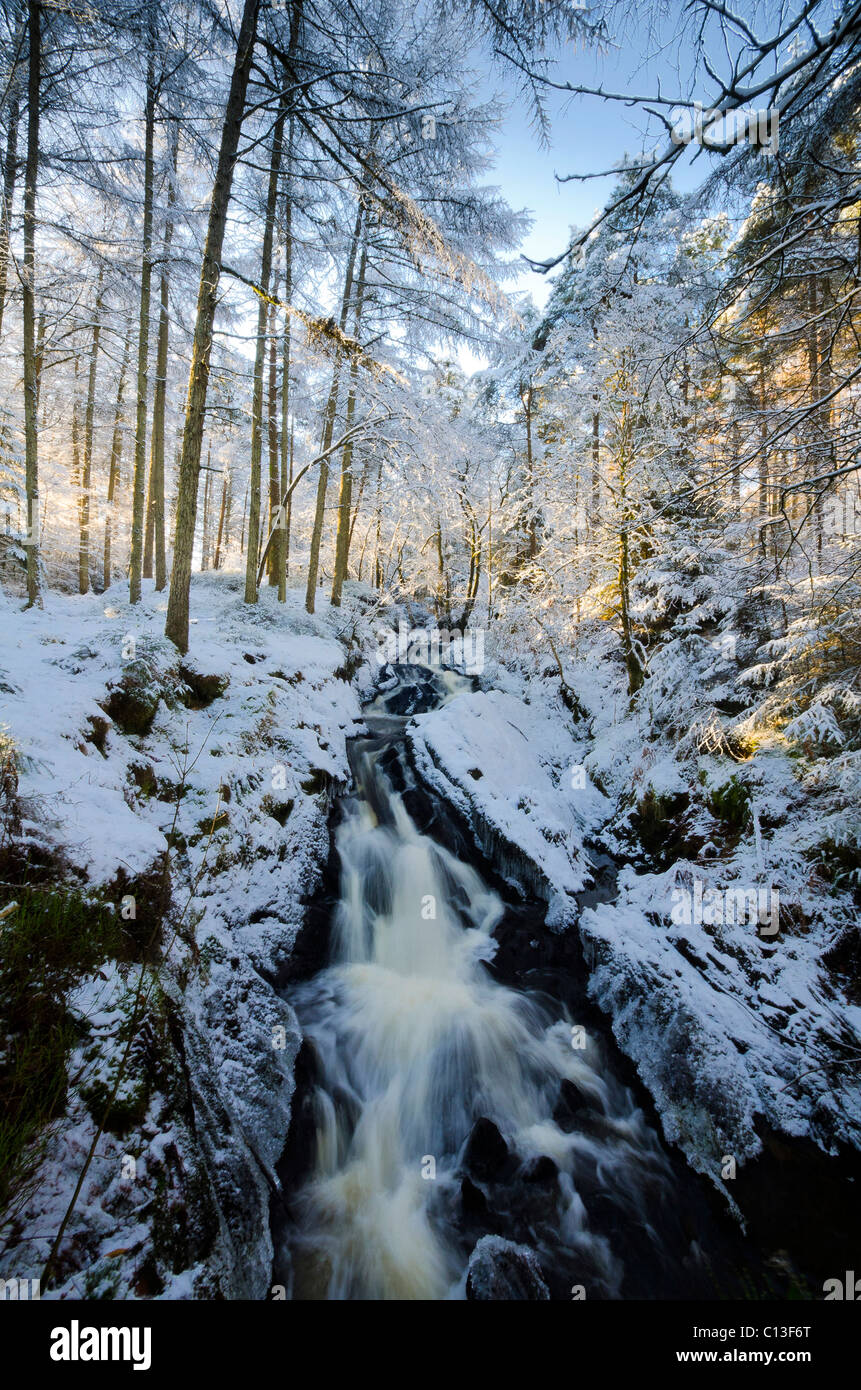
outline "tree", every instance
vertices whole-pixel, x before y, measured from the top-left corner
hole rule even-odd
[[[223,242],[256,33],[259,0],[245,0],[237,43],[235,59],[222,130],[216,175],[211,200],[198,299],[183,436],[176,510],[176,536],[165,632],[183,653],[188,648],[189,594],[203,429]]]
[[[24,394],[27,523],[29,530],[27,553],[27,583],[28,607],[41,603],[39,533],[39,499],[36,347],[35,343],[36,203],[39,157],[39,135],[41,84],[41,20],[39,0],[28,0],[28,26],[29,46],[28,69],[27,136],[24,206],[24,249],[22,287],[23,315],[23,372]]]

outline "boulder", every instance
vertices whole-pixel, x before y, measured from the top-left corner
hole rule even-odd
[[[529,1246],[519,1245],[498,1236],[489,1235],[481,1238],[470,1255],[466,1287],[466,1298],[473,1301],[538,1301],[551,1299],[536,1253]]]

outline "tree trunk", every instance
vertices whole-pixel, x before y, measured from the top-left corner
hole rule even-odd
[[[527,554],[530,559],[534,559],[538,553],[537,518],[535,508],[535,494],[534,461],[532,435],[532,426],[534,391],[531,382],[524,392],[521,387],[521,396],[525,418],[527,461],[528,519],[528,539]]]
[[[114,420],[107,491],[104,542],[103,585],[106,590],[111,583],[112,522],[123,442],[122,420],[123,410],[123,399],[130,357],[132,332],[130,323],[126,334],[118,385]]]
[[[630,449],[630,431],[629,404],[624,402],[621,414],[619,460],[619,505],[620,511],[618,535],[619,556],[618,573],[618,585],[623,643],[623,652],[629,683],[629,694],[634,695],[644,684],[645,673],[635,649],[630,614],[630,593],[631,571],[629,528],[636,519],[627,499],[627,480]]]
[[[332,606],[340,606],[343,586],[347,574],[352,515],[352,473],[353,439],[348,439],[344,445],[342,456],[337,531],[331,602]],[[364,298],[367,257],[367,246],[362,249],[357,285],[354,330],[354,336],[358,342]],[[352,427],[355,408],[358,361],[352,363],[346,418],[346,431]]]
[[[99,271],[99,287],[95,303],[88,377],[84,435],[83,462],[80,483],[81,489],[79,511],[80,529],[78,567],[79,593],[84,595],[89,591],[90,541],[90,499],[96,380],[101,324],[103,269]]]
[[[129,598],[132,605],[140,601],[142,584],[146,471],[146,448],[150,306],[151,296],[155,105],[155,40],[151,35],[146,84],[143,234],[137,369],[137,398],[130,557],[129,566]]]
[[[273,132],[260,271],[260,296],[258,300],[257,332],[252,403],[251,458],[248,545],[244,602],[256,604],[258,595],[257,580],[257,558],[261,540],[260,514],[261,506],[261,467],[263,428],[264,365],[266,356],[268,308],[265,297],[268,293],[271,273],[273,236],[286,109],[281,105]],[[270,507],[277,508],[277,496],[273,507],[270,489]]]
[[[81,491],[81,462],[78,381],[80,369],[78,354],[74,358],[71,420],[70,425],[72,456],[72,463],[70,478],[75,497],[76,507],[80,515]]]
[[[212,343],[212,335],[221,265],[222,247],[254,46],[260,0],[245,0],[240,28],[235,61],[222,132],[217,171],[211,201],[198,298],[177,496],[176,537],[165,633],[184,653],[188,648],[189,592],[196,515],[198,480]]]
[[[44,359],[46,332],[46,313],[43,309],[39,315],[36,346],[36,398],[37,412],[41,401],[41,388]],[[46,412],[43,408],[41,428],[45,428]]]
[[[591,469],[591,515],[590,519],[593,529],[599,524],[600,505],[600,471],[599,467],[600,449],[600,413],[596,410],[592,416]]]
[[[163,592],[167,582],[165,538],[165,428],[166,392],[169,340],[169,262],[173,231],[172,211],[176,198],[175,186],[178,162],[179,125],[176,121],[171,146],[171,170],[168,181],[167,216],[164,233],[160,287],[160,302],[154,398],[146,537],[143,571],[145,577],[153,577],[153,557],[155,562],[155,589]]]
[[[375,532],[374,567],[374,575],[373,586],[379,591],[382,587],[381,540],[381,504],[382,482],[382,458],[378,464],[376,485],[375,508],[376,523]]]
[[[224,474],[215,552],[213,563],[213,569],[218,570],[221,564],[222,546],[225,529],[225,521],[227,509],[227,502],[229,483],[229,472]]]
[[[28,534],[27,557],[27,579],[28,607],[41,602],[40,581],[38,465],[37,386],[35,339],[35,252],[36,196],[38,174],[41,64],[40,6],[37,0],[28,0],[29,51],[28,68],[28,143],[25,173],[23,283],[23,371],[25,426],[25,480]]]
[[[8,135],[4,165],[2,202],[0,206],[0,337],[2,337],[2,326],[8,279],[8,265],[14,192],[17,174],[17,144],[19,117],[19,102],[17,96],[12,96],[9,106]]]
[[[759,369],[760,444],[758,464],[759,478],[758,511],[760,522],[768,517],[769,507],[769,476],[768,457],[766,445],[768,434],[768,428],[766,416],[766,390],[764,364],[760,360]]]
[[[209,562],[211,518],[211,483],[212,475],[210,467],[211,453],[211,445],[208,451],[204,491],[202,531],[201,554],[201,571],[208,570]]]
[[[306,593],[306,611],[312,614],[315,610],[316,588],[319,569],[319,557],[328,485],[328,456],[321,461],[310,548]],[[352,290],[354,272],[362,219],[362,205],[359,201],[347,263],[339,324],[342,335],[346,327]],[[338,399],[341,362],[341,349],[337,347],[330,391],[324,418],[321,452],[328,450],[331,445]]]
[[[269,521],[270,529],[276,519],[280,495],[280,479],[277,413],[277,349],[275,333],[275,308],[273,304],[269,309],[268,321],[268,346],[269,360],[267,414],[268,453],[269,465]],[[268,584],[273,587],[278,585],[280,564],[280,537],[282,533],[279,527],[279,536],[269,558],[268,569]],[[278,278],[276,273],[275,298],[278,294]]]
[[[284,300],[286,306],[281,359],[281,423],[280,490],[282,498],[287,492],[292,481],[293,459],[293,440],[291,431],[288,455],[288,436],[290,397],[291,319],[289,310],[292,303],[293,273],[292,219],[292,168],[294,133],[294,122],[291,116],[288,128],[286,181],[284,213],[285,267]],[[278,575],[278,596],[280,602],[286,602],[286,594],[292,513],[292,494],[284,521],[284,528],[277,539]]]

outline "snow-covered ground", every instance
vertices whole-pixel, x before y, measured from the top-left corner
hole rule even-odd
[[[66,1233],[59,1296],[262,1297],[270,1279],[269,1198],[288,1123],[299,1034],[294,1014],[270,986],[292,945],[329,853],[329,797],[349,779],[345,741],[359,728],[360,708],[349,678],[371,647],[370,596],[309,618],[297,590],[282,608],[267,589],[254,610],[243,603],[239,576],[201,575],[193,583],[190,651],[183,659],[163,636],[165,598],[147,585],[143,603],[131,609],[123,586],[84,598],[49,595],[44,609],[4,614],[7,638],[0,662],[1,722],[17,751],[22,838],[31,853],[48,853],[79,883],[133,917],[137,939],[144,941],[170,840],[172,901],[161,966],[144,1024],[171,1033],[161,1050],[164,1075],[149,1097],[143,1123],[126,1137],[103,1135]],[[71,1009],[84,1026],[81,1044],[71,1061],[67,1117],[56,1126],[32,1194],[5,1235],[0,1275],[38,1277],[95,1131],[83,1092],[117,1073],[120,1025],[129,1012],[141,967],[110,962],[79,984]]]
[[[815,871],[815,847],[844,824],[852,809],[855,762],[797,759],[791,737],[762,735],[741,763],[717,750],[703,731],[714,715],[715,686],[675,649],[654,666],[653,687],[633,710],[608,640],[566,671],[586,717],[576,721],[562,702],[555,675],[491,664],[482,683],[492,688],[417,718],[410,736],[418,767],[431,784],[473,822],[477,840],[512,878],[537,889],[550,905],[549,923],[564,925],[572,920],[571,896],[590,878],[586,835],[621,862],[616,900],[583,909],[578,922],[592,995],[612,1022],[613,1032],[655,1099],[667,1139],[681,1146],[691,1163],[732,1197],[730,1157],[739,1166],[761,1152],[764,1130],[808,1136],[829,1153],[842,1141],[861,1148],[861,1010],[824,957],[858,921],[850,893],[835,893]],[[645,797],[676,809],[657,838],[666,840],[668,867],[644,864],[637,819]],[[748,791],[751,817],[742,829],[724,824],[709,799],[735,777]],[[652,700],[674,693],[683,732],[662,739],[654,733]],[[762,926],[734,906],[739,888],[764,911]],[[720,694],[731,687],[720,653],[710,664],[722,666]]]

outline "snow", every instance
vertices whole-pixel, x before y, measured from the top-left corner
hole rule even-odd
[[[123,586],[84,598],[48,594],[44,606],[15,616],[14,638],[0,656],[1,721],[17,748],[26,843],[59,858],[84,886],[116,902],[136,893],[136,919],[146,916],[147,893],[137,885],[157,879],[171,837],[173,906],[182,919],[165,940],[165,958],[153,996],[180,1022],[186,1076],[165,1078],[150,1096],[145,1120],[128,1139],[103,1133],[63,1244],[63,1278],[46,1297],[145,1296],[265,1297],[271,1266],[268,1207],[289,1122],[294,1062],[301,1038],[294,1013],[271,986],[287,958],[329,853],[329,794],[315,789],[326,779],[343,788],[349,779],[345,742],[362,727],[358,698],[340,673],[355,631],[368,659],[373,643],[362,595],[317,618],[305,614],[300,593],[290,591],[284,607],[265,589],[255,610],[242,603],[239,576],[201,575],[192,584],[191,650],[183,659],[162,636],[165,598],[145,582],[143,602],[131,609]],[[94,1133],[82,1089],[115,1077],[121,1049],[117,1031],[130,1006],[140,967],[107,962],[77,988],[69,1004],[85,1025],[85,1039],[71,1060],[67,1113],[50,1138],[37,1181],[0,1256],[0,1273],[38,1276]],[[165,1181],[171,1200],[189,1208],[191,1223],[214,1224],[212,1249],[158,1289],[139,1278],[153,1247],[152,1204]],[[101,708],[133,664],[143,661],[161,698],[149,733],[125,735]],[[206,705],[188,695],[181,671],[219,677],[224,692]],[[90,719],[108,722],[102,752],[87,740]],[[138,1158],[135,1179],[121,1176],[127,1144]],[[138,1069],[130,1067],[119,1096],[131,1087]],[[16,1245],[16,1230],[40,1236]]]
[[[295,591],[281,609],[267,590],[255,610],[243,604],[237,576],[199,576],[193,586],[192,650],[181,660],[161,635],[165,599],[147,586],[142,605],[130,610],[121,589],[83,599],[49,595],[45,610],[21,613],[0,661],[3,724],[17,749],[25,842],[57,857],[82,884],[115,902],[136,892],[141,918],[170,840],[175,929],[168,932],[150,1015],[179,1025],[181,1073],[160,1076],[133,1136],[102,1135],[64,1243],[62,1279],[47,1297],[265,1297],[271,1273],[269,1206],[289,1121],[300,1030],[295,1014],[273,987],[290,954],[330,852],[330,796],[348,785],[347,740],[364,727],[358,698],[374,681],[376,598],[352,585],[344,609],[309,617]],[[491,652],[482,686],[409,721],[406,738],[419,775],[469,823],[477,843],[513,885],[546,898],[550,929],[579,931],[592,995],[653,1098],[666,1136],[716,1185],[727,1155],[744,1165],[761,1151],[763,1128],[812,1139],[826,1151],[861,1143],[861,1089],[856,1066],[861,1013],[823,959],[857,917],[847,892],[830,892],[812,867],[823,840],[849,834],[858,787],[858,754],[799,757],[798,742],[833,727],[828,708],[783,731],[760,730],[747,759],[732,758],[704,729],[721,729],[706,671],[721,665],[712,643],[705,667],[686,660],[688,636],[666,643],[639,702],[628,698],[612,639],[604,630],[566,664],[583,718],[563,705],[558,676]],[[0,1275],[37,1277],[94,1134],[86,1090],[114,1076],[139,966],[106,962],[74,990],[69,1008],[83,1022],[64,1119],[52,1130],[37,1180],[0,1255]],[[757,891],[780,895],[779,933],[760,936],[751,922],[672,919],[673,893]],[[646,793],[683,800],[683,848],[667,869],[644,863],[631,820]],[[125,733],[103,710],[134,661],[160,699],[149,733]],[[155,1210],[188,1212],[195,1235],[174,1273],[160,1256],[161,1283],[151,1281]],[[620,865],[615,900],[580,908],[577,897],[592,883],[592,850],[611,853]],[[730,834],[708,799],[737,776],[750,792],[751,818]],[[351,684],[342,677],[347,652],[363,661]],[[684,724],[662,722],[671,703],[684,710]],[[133,1179],[122,1174],[128,1146],[138,1163]],[[92,741],[93,720],[106,720],[101,748]],[[210,676],[222,693],[198,698]],[[119,1096],[134,1099],[134,1072]]]
[[[477,838],[513,879],[535,888],[549,902],[548,924],[556,928],[577,924],[589,971],[588,988],[654,1099],[667,1140],[681,1146],[692,1166],[719,1184],[723,1157],[732,1154],[740,1165],[761,1152],[763,1124],[788,1135],[807,1136],[830,1153],[842,1142],[861,1147],[861,1087],[857,1067],[860,1011],[823,963],[823,955],[858,918],[849,896],[830,894],[811,871],[810,855],[829,832],[837,837],[852,818],[846,804],[858,793],[852,757],[811,765],[798,762],[790,739],[761,731],[754,754],[742,765],[725,755],[698,752],[698,730],[709,716],[709,694],[698,666],[686,666],[671,649],[654,665],[652,683],[637,706],[627,697],[607,633],[594,640],[589,658],[570,661],[567,676],[588,719],[575,723],[547,682],[524,668],[494,666],[485,675],[498,688],[463,697],[412,722],[409,735],[420,773],[477,827]],[[648,789],[660,796],[687,795],[686,833],[703,846],[695,859],[682,855],[662,874],[631,865],[630,813]],[[763,893],[763,902],[780,904],[779,933],[758,935],[756,924],[733,919],[673,924],[673,889],[693,890],[697,879],[706,900],[739,889]],[[620,864],[616,900],[577,910],[571,898],[590,879],[586,842],[611,852]],[[734,843],[706,806],[709,793],[739,774],[750,793],[752,818]],[[655,736],[655,702],[663,687],[684,711],[688,729],[671,739]],[[580,762],[589,772],[585,791],[572,791],[567,769]]]
[[[416,717],[407,733],[420,775],[478,828],[481,841],[493,840],[513,882],[526,876],[532,886],[541,885],[563,922],[570,911],[569,900],[591,880],[588,857],[583,848],[584,835],[607,816],[608,802],[587,777],[571,773],[581,767],[581,749],[557,708],[525,703],[513,694],[491,689],[461,696],[437,710]]]

